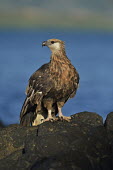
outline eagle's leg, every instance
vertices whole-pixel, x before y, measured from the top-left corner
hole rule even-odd
[[[51,122],[55,120],[55,119],[56,118],[52,117],[51,110],[48,110],[48,114],[47,118],[43,120],[43,122],[50,121],[51,121]]]
[[[64,104],[64,102],[57,102],[58,110],[58,115],[60,119],[61,120],[65,120],[69,122],[70,122],[71,117],[69,117],[71,116],[67,117],[62,114],[62,108]]]
[[[46,119],[43,120],[43,122],[49,121],[53,122],[55,119],[56,118],[52,116],[52,108],[53,100],[51,99],[46,99],[42,102],[44,102],[44,107],[48,110],[48,114]]]

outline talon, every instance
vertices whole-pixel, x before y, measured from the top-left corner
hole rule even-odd
[[[60,119],[63,120],[63,116],[61,116]]]
[[[70,122],[71,117],[69,117],[63,116],[61,109],[61,107],[58,107],[58,112],[59,118],[61,121],[65,121],[63,120]]]
[[[72,120],[74,117],[73,115],[70,116]]]
[[[50,119],[51,122],[55,122],[54,121],[53,117],[52,119]]]
[[[59,117],[57,117],[56,116],[55,121],[58,121],[59,119]]]
[[[61,120],[59,116],[57,120],[60,121]]]
[[[58,118],[62,121],[65,121],[63,120],[70,122],[71,118],[72,117],[61,116]]]
[[[51,117],[53,118],[47,118],[43,120],[43,122],[50,121],[50,122],[54,122],[55,118]]]

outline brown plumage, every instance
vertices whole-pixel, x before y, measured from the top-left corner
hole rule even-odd
[[[65,46],[63,41],[56,39],[49,39],[51,40],[44,41],[42,45],[42,46],[46,46],[49,47],[52,53],[49,63],[45,64],[38,69],[30,78],[29,80],[29,84],[26,90],[26,94],[27,96],[24,102],[20,115],[20,123],[24,126],[31,126],[29,125],[35,126],[43,122],[56,120],[58,119],[54,116],[58,113],[58,115],[60,119],[64,119],[68,121],[70,121],[71,117],[67,117],[62,115],[61,109],[67,100],[75,96],[78,87],[79,81],[79,76],[76,70],[67,57],[65,51]]]

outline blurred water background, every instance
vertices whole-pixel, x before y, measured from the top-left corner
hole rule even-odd
[[[113,38],[113,3],[111,0],[107,1],[92,1],[87,0],[55,1],[54,0],[42,1],[17,1],[11,0],[10,3],[6,0],[0,0],[0,119],[6,124],[19,123],[19,114],[25,98],[25,90],[28,83],[28,80],[32,73],[36,70],[43,64],[49,61],[51,53],[47,47],[43,48],[41,47],[41,43],[46,40],[52,38],[57,38],[66,42],[66,49],[67,55],[80,74],[80,86],[75,97],[67,102],[63,108],[64,115],[68,115],[83,111],[90,111],[99,113],[104,119],[109,112],[113,110]]]

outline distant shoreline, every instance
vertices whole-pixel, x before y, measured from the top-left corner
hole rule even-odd
[[[61,12],[61,11],[57,13],[57,11],[52,11],[52,13],[48,10],[41,9],[35,8],[25,8],[21,9],[15,8],[16,9],[5,10],[1,10],[0,13],[0,28],[14,28],[23,29],[27,28],[32,29],[41,29],[46,28],[57,29],[83,29],[98,30],[102,30],[113,31],[113,24],[112,15],[108,15],[103,12],[96,12],[80,10],[76,11],[76,8],[75,11],[65,12]]]

